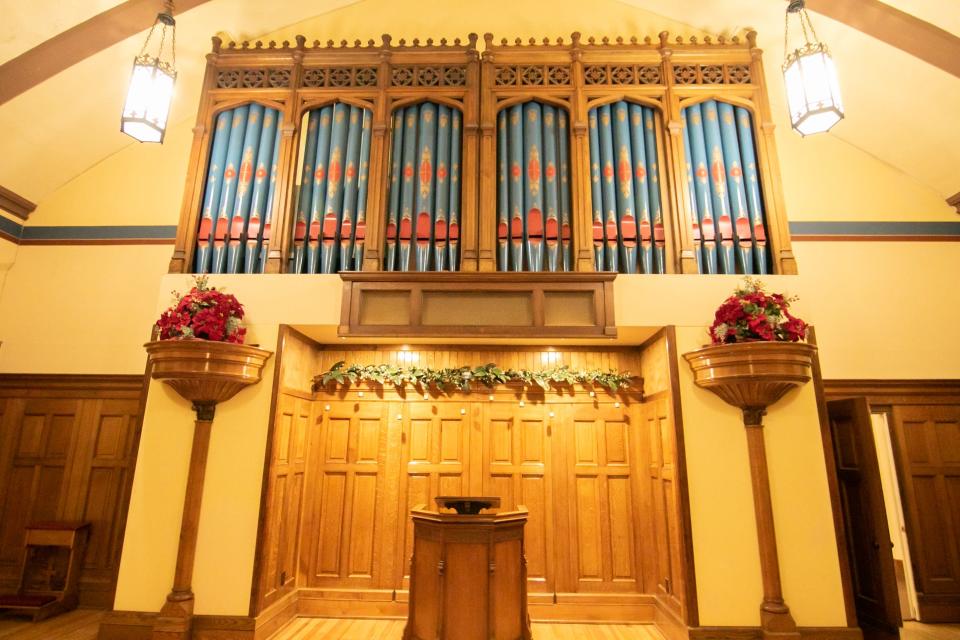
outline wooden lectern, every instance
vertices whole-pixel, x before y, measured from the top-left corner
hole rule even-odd
[[[523,536],[528,511],[522,507],[516,512],[481,514],[480,510],[499,506],[499,498],[436,498],[439,508],[457,508],[457,514],[426,511],[423,504],[411,511],[414,527],[414,548],[412,562],[408,621],[403,635],[403,640],[531,640],[527,608],[526,571]]]

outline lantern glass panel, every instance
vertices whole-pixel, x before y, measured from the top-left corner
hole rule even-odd
[[[122,118],[122,131],[142,142],[161,142],[166,128],[174,87],[175,73],[155,58],[139,58],[135,61]]]

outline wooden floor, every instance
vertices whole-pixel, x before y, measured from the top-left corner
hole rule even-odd
[[[405,620],[364,620],[309,618],[298,618],[279,631],[269,640],[400,640],[405,626]],[[533,640],[665,640],[660,632],[652,625],[553,624],[532,624]]]
[[[349,620],[314,618],[300,618],[292,622],[273,636],[270,640],[400,640],[405,621],[379,620]],[[27,619],[0,614],[0,640],[95,640],[103,611],[81,609],[38,623],[32,623]],[[651,625],[547,624],[533,624],[533,640],[664,640],[659,631]],[[928,625],[905,621],[900,640],[960,640],[960,625]]]
[[[904,621],[901,633],[901,640],[960,640],[960,624],[939,624],[935,625],[918,623],[919,622]]]
[[[103,615],[103,610],[80,609],[36,623],[31,622],[28,618],[12,616],[8,614],[0,614],[0,640],[94,640],[97,636],[100,620]]]

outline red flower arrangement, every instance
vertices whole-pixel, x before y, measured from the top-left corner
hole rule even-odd
[[[753,341],[800,341],[805,338],[808,325],[803,321],[791,315],[788,309],[796,297],[788,298],[779,293],[767,294],[759,280],[746,277],[743,284],[717,309],[714,321],[709,330],[710,336],[713,344],[720,344]]]
[[[162,314],[155,326],[159,331],[159,340],[184,339],[198,339],[243,344],[246,330],[240,326],[244,313],[243,307],[234,296],[210,287],[206,276],[197,276],[195,280],[195,285],[185,296],[173,291],[176,303]]]

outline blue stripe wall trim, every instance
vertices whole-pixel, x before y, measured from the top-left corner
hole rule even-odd
[[[25,241],[36,240],[101,240],[152,239],[173,240],[176,236],[177,227],[173,225],[146,225],[142,226],[28,226],[23,228],[21,239]]]
[[[789,228],[792,235],[859,236],[960,236],[960,222],[903,222],[817,221],[789,222]]]
[[[0,233],[14,240],[48,242],[94,240],[175,240],[177,227],[173,225],[84,226],[24,226],[0,215]],[[857,236],[894,237],[901,236],[960,237],[960,222],[918,222],[796,221],[789,223],[790,234],[797,236]]]
[[[3,216],[0,216],[0,234],[4,234],[15,240],[21,238],[23,227],[22,225]]]

